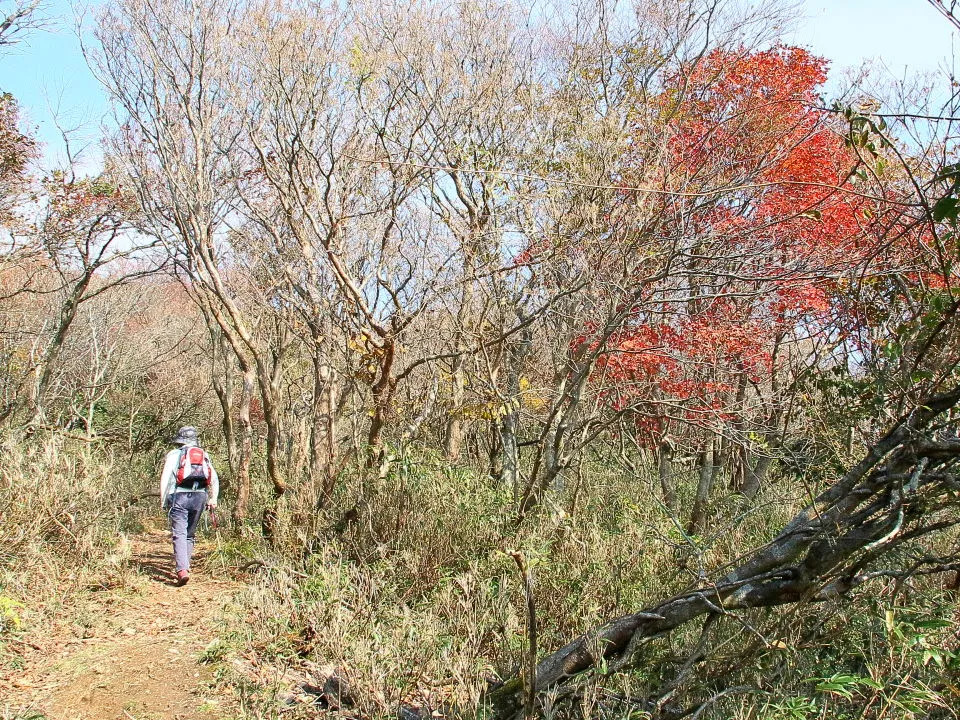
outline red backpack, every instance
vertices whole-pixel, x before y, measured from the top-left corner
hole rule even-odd
[[[199,447],[184,447],[181,452],[176,475],[176,485],[179,487],[192,485],[194,489],[209,487],[212,471],[212,466],[208,457],[204,450]]]

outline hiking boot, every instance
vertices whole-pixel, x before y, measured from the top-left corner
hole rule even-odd
[[[186,584],[189,580],[190,574],[188,570],[181,570],[177,572],[177,585],[182,586]]]

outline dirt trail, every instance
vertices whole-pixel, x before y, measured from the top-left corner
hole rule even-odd
[[[212,671],[200,662],[200,654],[215,638],[214,622],[218,612],[240,586],[231,580],[212,577],[205,571],[203,546],[199,543],[190,583],[178,588],[173,577],[169,533],[156,530],[133,539],[132,562],[144,578],[139,592],[131,594],[104,593],[93,611],[102,613],[107,622],[99,623],[93,637],[50,638],[26,657],[26,668],[0,686],[0,696],[15,693],[8,701],[22,716],[62,720],[211,720],[233,716],[228,698],[218,697],[212,686]]]

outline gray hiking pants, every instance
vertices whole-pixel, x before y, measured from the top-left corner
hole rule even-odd
[[[197,525],[207,503],[207,493],[203,490],[193,492],[181,492],[173,493],[170,497],[170,505],[168,513],[172,535],[175,561],[177,571],[190,569],[190,559],[192,555]]]

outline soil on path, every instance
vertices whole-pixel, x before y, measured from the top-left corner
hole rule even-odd
[[[214,691],[212,671],[200,661],[203,651],[215,638],[215,622],[218,612],[240,586],[225,578],[213,578],[204,569],[204,548],[199,542],[190,583],[178,588],[173,574],[169,533],[155,530],[133,538],[132,563],[142,577],[136,592],[121,594],[105,592],[92,611],[104,614],[90,637],[51,637],[26,656],[27,667],[5,687],[0,684],[0,697],[10,690],[18,695],[13,704],[20,716],[64,720],[212,720],[233,716],[228,699]]]

